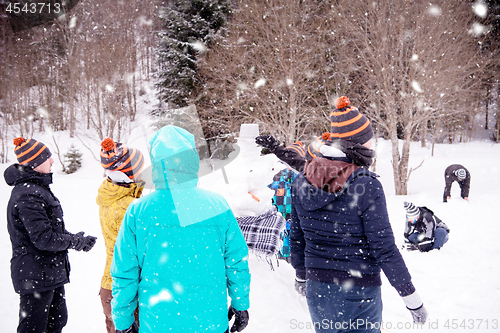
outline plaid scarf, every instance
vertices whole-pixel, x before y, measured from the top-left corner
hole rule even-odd
[[[254,216],[236,217],[238,223],[250,250],[254,251],[257,255],[261,255],[265,257],[271,256],[277,253],[280,249],[282,244],[281,243],[280,233],[284,230],[286,222],[282,215],[278,212],[276,207],[273,207],[272,209],[258,216]]]

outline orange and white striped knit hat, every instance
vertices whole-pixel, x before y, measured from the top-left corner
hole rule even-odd
[[[336,109],[332,111],[330,116],[331,122],[331,139],[340,139],[349,141],[360,144],[363,144],[369,141],[373,136],[373,131],[369,120],[364,115],[360,114],[358,109],[350,104],[349,98],[345,96],[341,96],[336,101],[335,105]]]
[[[101,143],[101,149],[100,154],[102,167],[107,170],[114,171],[120,171],[127,175],[131,179],[140,172],[144,166],[145,162],[143,154],[137,148],[129,148],[124,144],[115,142],[110,138],[105,138]]]
[[[42,164],[51,157],[51,153],[47,146],[41,142],[33,139],[26,139],[22,137],[18,137],[13,140],[15,147],[14,151],[20,165],[24,165],[31,166],[33,169]]]

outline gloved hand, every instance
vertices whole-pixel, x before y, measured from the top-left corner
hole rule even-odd
[[[410,311],[412,315],[413,321],[414,323],[423,325],[426,321],[428,313],[423,304],[419,296],[415,291],[413,294],[403,297],[403,300],[406,306]]]
[[[86,252],[90,251],[96,243],[97,237],[91,236],[85,236],[86,239],[85,244],[83,247],[83,251]]]
[[[295,282],[295,289],[300,295],[305,296],[306,296],[306,280],[296,277]]]
[[[240,332],[242,331],[247,327],[249,319],[249,315],[247,310],[242,311],[238,311],[231,306],[230,307],[228,311],[228,320],[230,321],[234,315],[235,319],[233,324],[230,330],[230,332]]]
[[[273,136],[269,135],[260,135],[262,136],[257,136],[255,139],[255,143],[265,148],[267,148],[272,152],[273,152],[275,148],[279,145],[279,143]]]
[[[422,306],[416,309],[409,309],[412,315],[413,321],[415,324],[419,324],[421,325],[425,324],[427,317],[428,314],[427,311],[423,305],[422,303]]]
[[[134,322],[128,329],[124,330],[115,330],[115,333],[138,333],[138,326],[136,322]]]
[[[77,251],[82,251],[88,252],[95,244],[97,238],[92,236],[84,236],[84,232],[80,232],[74,235],[73,234],[73,239],[71,242],[70,249],[74,249]]]

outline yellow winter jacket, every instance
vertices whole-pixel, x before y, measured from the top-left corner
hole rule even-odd
[[[107,256],[104,273],[101,282],[101,287],[106,289],[111,290],[112,280],[110,272],[113,257],[115,242],[122,220],[127,208],[132,201],[141,196],[144,186],[144,182],[132,183],[127,184],[128,187],[121,186],[106,178],[98,189],[97,204],[100,206],[99,213],[100,222],[105,243]]]

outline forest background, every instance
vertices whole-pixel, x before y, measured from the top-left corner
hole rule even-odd
[[[152,86],[157,99],[153,99],[150,114],[156,128],[166,124],[180,125],[196,133],[191,127],[201,125],[202,130],[197,135],[202,156],[224,158],[242,123],[257,123],[263,133],[272,134],[285,145],[301,140],[307,143],[330,128],[329,116],[336,98],[344,94],[371,120],[378,138],[390,139],[395,192],[404,195],[413,169],[409,168],[410,142],[418,140],[424,146],[437,143],[467,142],[473,139],[477,122],[493,142],[500,142],[499,82],[500,76],[499,53],[500,1],[466,1],[442,0],[434,4],[423,0],[382,0],[369,2],[340,0],[182,0],[106,1],[89,0],[73,1],[64,14],[39,26],[17,31],[13,25],[12,1],[0,0],[0,163],[9,162],[12,138],[19,136],[30,137],[38,132],[51,133],[56,149],[58,145],[57,131],[67,131],[85,146],[89,140],[98,143],[105,137],[125,142],[132,131],[140,97],[149,94]],[[66,153],[55,149],[59,160]]]

